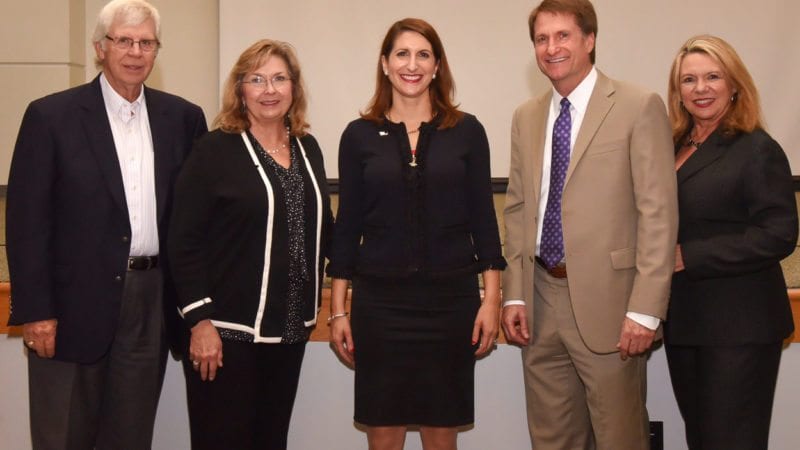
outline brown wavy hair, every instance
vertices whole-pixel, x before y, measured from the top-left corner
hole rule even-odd
[[[759,95],[752,78],[743,62],[731,45],[721,38],[710,35],[699,35],[691,38],[684,43],[679,50],[672,64],[669,80],[668,91],[668,100],[669,116],[672,128],[674,142],[680,140],[689,132],[694,123],[692,117],[682,104],[680,90],[680,71],[683,59],[687,54],[696,53],[705,54],[721,66],[726,79],[730,84],[735,93],[731,101],[731,105],[718,127],[723,134],[730,135],[739,132],[751,132],[758,128],[764,128],[760,104]]]
[[[365,111],[361,113],[361,117],[372,122],[382,123],[386,113],[392,105],[392,85],[388,78],[384,75],[380,55],[388,60],[398,36],[402,33],[408,31],[419,33],[430,43],[438,66],[437,77],[431,81],[429,88],[429,95],[434,115],[438,115],[440,120],[438,128],[443,129],[454,127],[462,117],[464,113],[457,109],[458,105],[454,104],[455,86],[453,78],[441,40],[433,27],[427,22],[421,19],[413,18],[406,18],[394,23],[389,29],[382,43],[376,71],[376,87],[375,92]]]
[[[287,114],[287,124],[290,128],[291,135],[299,137],[307,134],[307,130],[310,126],[305,120],[307,108],[307,103],[303,79],[299,62],[292,46],[285,42],[267,39],[263,39],[254,43],[241,54],[231,70],[223,87],[222,102],[221,109],[212,125],[230,133],[239,133],[250,128],[251,124],[243,104],[242,97],[241,82],[246,74],[251,72],[264,64],[268,58],[275,56],[280,58],[286,63],[292,83],[292,103]]]

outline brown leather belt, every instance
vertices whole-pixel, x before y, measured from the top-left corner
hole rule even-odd
[[[128,260],[128,271],[137,270],[135,271],[144,270],[149,270],[157,267],[158,263],[158,256],[131,256]]]
[[[567,271],[565,263],[560,263],[552,268],[547,268],[545,262],[537,255],[535,258],[536,263],[540,265],[549,275],[555,278],[562,279],[567,278]]]

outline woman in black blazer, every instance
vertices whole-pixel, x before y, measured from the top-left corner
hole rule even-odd
[[[669,109],[675,143],[680,222],[675,274],[665,331],[666,350],[674,392],[685,423],[689,449],[767,449],[773,400],[783,340],[794,330],[784,277],[779,262],[794,250],[798,235],[798,220],[790,167],[782,148],[763,130],[758,95],[750,74],[733,48],[720,38],[708,35],[693,37],[682,46],[672,66],[669,87]]]
[[[217,128],[198,140],[179,177],[176,188],[169,247],[180,311],[191,334],[184,365],[193,449],[285,449],[290,418],[306,343],[317,318],[323,274],[323,265],[332,218],[321,150],[313,137],[307,133],[305,94],[299,64],[290,44],[262,39],[244,51],[231,71],[224,88],[222,111],[214,121]]]

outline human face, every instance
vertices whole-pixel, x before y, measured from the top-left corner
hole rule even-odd
[[[714,128],[730,109],[732,95],[736,92],[728,80],[724,71],[718,63],[705,53],[688,53],[682,60],[679,73],[680,96],[684,106],[696,123],[702,126]]]
[[[404,31],[397,36],[388,57],[384,56],[381,57],[383,69],[393,87],[393,98],[403,97],[408,98],[417,98],[428,93],[429,86],[438,68],[438,64],[429,41],[419,33],[411,31]]]
[[[586,35],[580,29],[573,14],[556,14],[548,12],[541,12],[537,15],[534,25],[534,46],[537,63],[542,73],[548,77],[556,90],[563,96],[570,94],[590,72],[592,67],[590,55],[595,43],[595,37],[593,33]]]
[[[134,101],[139,95],[142,85],[152,71],[158,50],[143,52],[139,45],[135,44],[127,50],[122,50],[115,47],[112,41],[105,39],[102,46],[99,42],[94,44],[97,57],[101,61],[104,75],[114,90],[129,101]],[[137,25],[124,25],[115,20],[106,35],[113,38],[127,37],[135,41],[156,39],[155,22],[149,19]]]
[[[293,102],[292,92],[293,84],[288,66],[282,57],[270,55],[263,65],[244,75],[241,85],[242,93],[248,116],[252,124],[267,124],[271,122],[278,122],[282,124]],[[277,80],[289,80],[280,83]]]

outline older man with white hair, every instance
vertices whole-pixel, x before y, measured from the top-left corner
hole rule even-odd
[[[33,101],[25,111],[14,152],[7,194],[7,246],[13,295],[10,325],[21,325],[28,354],[31,426],[33,449],[149,449],[167,356],[167,333],[176,311],[164,251],[174,179],[195,138],[208,130],[201,108],[182,99],[144,86],[160,47],[160,18],[157,10],[143,0],[114,0],[101,9],[93,37],[97,66],[103,70],[92,82]]]

